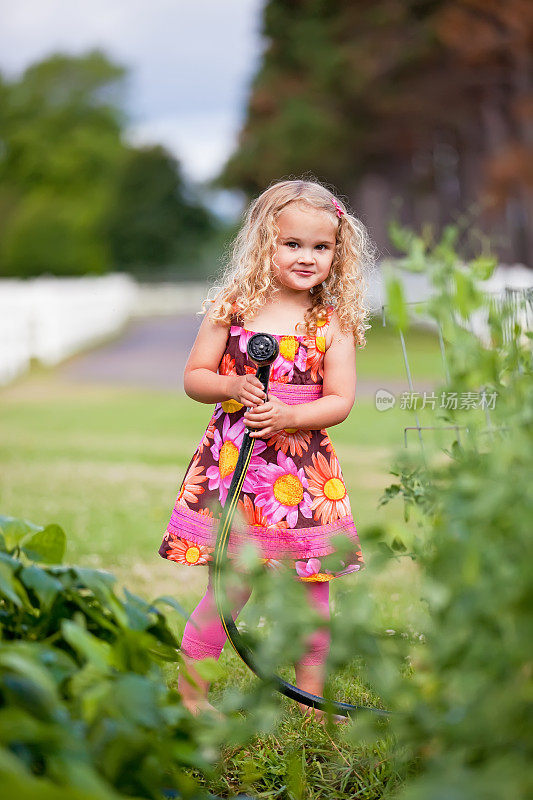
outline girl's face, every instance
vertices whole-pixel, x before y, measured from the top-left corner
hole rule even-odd
[[[277,221],[280,233],[277,242],[277,248],[273,257],[273,271],[277,283],[292,293],[308,293],[311,288],[318,285],[327,278],[333,261],[335,250],[337,224],[327,212],[294,203],[290,203],[279,215]]]

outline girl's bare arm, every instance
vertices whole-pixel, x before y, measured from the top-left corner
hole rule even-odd
[[[228,326],[217,322],[213,322],[210,315],[211,308],[206,314],[201,324],[186,364],[183,377],[184,389],[187,395],[198,402],[207,403],[213,403],[222,402],[231,398],[230,390],[231,386],[230,377],[216,374],[225,349],[228,335]]]
[[[211,320],[211,313],[215,304],[213,304],[202,321],[184,370],[184,389],[187,395],[196,401],[210,404],[235,399],[245,405],[251,407],[262,402],[264,395],[261,383],[254,375],[220,375],[217,371],[226,347],[229,325]]]

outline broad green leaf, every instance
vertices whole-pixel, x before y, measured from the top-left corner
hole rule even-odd
[[[482,300],[482,296],[475,287],[471,276],[459,269],[457,269],[454,274],[456,293],[456,303],[458,311],[464,319],[468,319],[472,311],[481,305]]]
[[[491,277],[497,265],[498,261],[496,257],[486,256],[479,256],[471,261],[470,261],[468,265],[474,277],[479,280],[484,281]]]
[[[158,708],[160,692],[158,687],[141,675],[132,674],[118,675],[113,683],[112,692],[112,702],[119,716],[129,720],[137,725],[155,728],[161,723],[161,715]]]
[[[115,666],[116,660],[112,646],[106,642],[99,640],[78,624],[70,620],[63,620],[61,624],[61,629],[64,637],[74,650],[84,659],[88,660],[104,672],[107,672],[111,666]]]
[[[66,537],[64,532],[60,526],[56,524],[51,524],[35,534],[25,541],[22,549],[31,560],[50,564],[60,564],[64,556],[66,544]]]
[[[394,246],[398,250],[405,253],[409,252],[413,238],[413,232],[402,226],[395,220],[391,220],[387,227],[388,234],[391,241]]]
[[[15,643],[10,646],[3,645],[0,649],[0,663],[3,673],[2,681],[6,681],[8,673],[20,679],[18,683],[13,680],[10,685],[12,691],[17,691],[23,700],[25,696],[30,708],[32,703],[42,711],[46,709],[50,714],[58,702],[58,696],[54,681],[47,670],[36,658],[37,647],[27,643]]]
[[[112,611],[120,625],[125,628],[128,624],[128,619],[127,614],[121,602],[114,593],[113,588],[116,582],[116,578],[112,573],[102,570],[97,570],[79,567],[71,567],[80,582],[91,590],[103,605],[108,607]]]
[[[3,535],[5,543],[5,547],[9,553],[15,547],[27,536],[32,533],[43,530],[43,527],[34,524],[27,520],[0,515],[0,530]]]
[[[405,299],[402,281],[397,277],[390,273],[386,279],[386,292],[387,304],[386,313],[392,324],[404,332],[408,326],[408,314]]]
[[[30,565],[22,569],[20,573],[20,579],[26,587],[34,590],[38,597],[42,608],[50,608],[57,594],[63,590],[63,586],[61,582],[36,565]]]
[[[162,604],[167,605],[173,608],[180,613],[183,617],[187,619],[189,617],[189,613],[181,606],[177,600],[171,596],[165,595],[166,596],[161,596],[152,601],[152,605],[157,606],[158,604]]]
[[[10,601],[18,607],[23,605],[22,601],[17,590],[18,582],[12,570],[7,564],[0,562],[0,597]]]

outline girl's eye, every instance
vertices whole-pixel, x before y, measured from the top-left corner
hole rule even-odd
[[[295,242],[288,242],[287,244],[290,248],[293,244],[294,245],[297,247],[299,245]]]

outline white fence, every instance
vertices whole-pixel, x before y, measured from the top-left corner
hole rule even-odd
[[[53,365],[81,349],[119,331],[135,309],[138,299],[138,287],[135,281],[127,275],[118,273],[100,277],[60,278],[46,277],[29,280],[0,280],[0,384],[5,384],[27,370],[33,358],[47,365]]]
[[[533,322],[530,305],[518,309],[518,293],[533,289],[533,270],[521,265],[499,265],[489,279],[478,283],[480,290],[496,301],[503,301],[507,290],[513,290],[517,292],[516,303],[516,318],[523,330],[531,330]],[[391,259],[381,265],[394,272],[402,281],[405,297],[408,303],[418,303],[427,300],[432,293],[432,287],[425,273],[410,273],[396,268],[395,261]],[[478,336],[488,345],[490,341],[488,321],[488,310],[486,305],[471,314],[467,324],[470,330]],[[370,300],[369,305],[375,313],[380,313],[382,305],[385,301],[385,291],[383,281],[379,278],[369,292]],[[435,321],[423,313],[416,317],[418,324],[433,330],[438,329]]]
[[[33,358],[46,365],[54,365],[70,355],[119,332],[130,318],[163,314],[183,314],[198,311],[209,286],[205,282],[185,283],[139,284],[127,274],[115,273],[101,277],[61,278],[46,277],[29,280],[0,280],[0,385],[6,384],[27,370]],[[500,266],[484,287],[487,291],[496,292],[506,288],[525,288],[533,286],[533,271],[518,265],[511,267]],[[406,299],[411,302],[426,299],[432,291],[424,274],[400,273],[404,284]],[[378,314],[383,302],[383,285],[378,273],[374,285],[370,287],[369,306]],[[476,317],[472,321],[476,328],[486,323]]]

